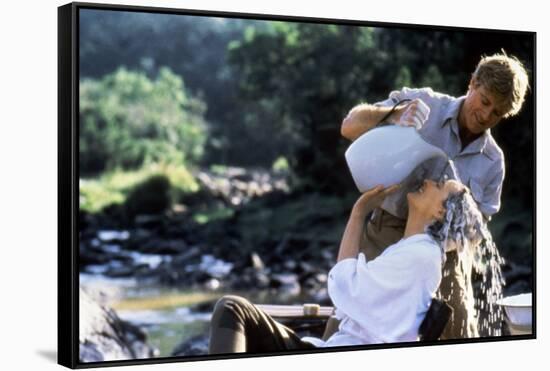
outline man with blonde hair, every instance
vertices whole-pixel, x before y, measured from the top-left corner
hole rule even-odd
[[[412,186],[417,179],[439,179],[443,176],[456,178],[469,187],[475,200],[487,221],[500,209],[500,198],[505,171],[504,154],[492,136],[490,130],[506,118],[516,115],[521,109],[528,87],[528,78],[526,70],[518,59],[504,53],[482,57],[471,77],[466,95],[458,98],[436,92],[429,88],[412,89],[405,87],[401,90],[391,92],[388,99],[374,104],[360,104],[352,108],[342,122],[341,133],[347,139],[354,140],[382,122],[405,126],[414,126],[425,140],[444,150],[452,163],[440,159],[430,160],[418,167],[407,180],[408,186]],[[441,338],[461,338],[478,337],[479,333],[475,316],[471,283],[467,278],[472,268],[463,266],[456,252],[449,252],[447,256],[440,293],[455,310]],[[374,211],[366,226],[361,250],[368,259],[373,259],[402,237],[407,213],[405,198],[408,188],[406,183],[402,190],[387,198],[381,206]],[[499,324],[495,322],[490,325],[490,335],[499,335]]]

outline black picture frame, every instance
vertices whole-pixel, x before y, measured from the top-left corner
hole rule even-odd
[[[501,33],[521,34],[532,39],[532,61],[530,99],[532,105],[533,129],[533,169],[536,167],[536,108],[535,104],[536,90],[536,32],[496,30],[424,25],[418,25],[350,20],[226,12],[107,4],[83,3],[71,3],[58,8],[58,363],[69,368],[83,368],[196,361],[253,357],[260,356],[255,354],[221,355],[178,357],[170,357],[81,363],[79,357],[79,181],[79,11],[87,9],[195,16],[203,16],[273,21],[303,22],[323,24],[419,29],[432,29],[446,31],[477,31]],[[536,174],[533,170],[533,205],[532,265],[531,284],[533,291],[533,321],[532,334],[457,340],[447,340],[443,342],[403,343],[376,345],[339,347],[281,353],[262,353],[261,356],[296,354],[307,354],[321,352],[335,352],[370,349],[377,349],[488,342],[508,340],[537,339],[536,254]]]

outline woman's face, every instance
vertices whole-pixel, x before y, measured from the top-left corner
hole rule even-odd
[[[445,214],[444,201],[448,198],[449,194],[461,191],[466,188],[461,183],[455,180],[451,180],[436,182],[432,180],[424,180],[423,184],[417,191],[409,193],[407,196],[409,202],[409,206],[423,213],[426,217],[439,220],[443,218]]]

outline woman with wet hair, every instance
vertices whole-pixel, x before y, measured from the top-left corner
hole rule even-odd
[[[465,187],[462,191],[450,195],[447,199],[445,203],[446,212],[444,218],[436,221],[428,226],[426,232],[432,236],[437,243],[446,251],[456,250],[460,253],[465,253],[468,248],[472,249],[478,244],[483,237],[485,223],[483,217],[476,204],[469,190]]]
[[[237,296],[224,296],[217,303],[212,316],[209,349],[210,354],[242,352],[257,353],[322,347],[418,341],[420,325],[441,282],[443,259],[448,248],[457,248],[461,251],[477,238],[477,224],[482,218],[466,187],[457,181],[436,182],[427,179],[418,190],[407,194],[408,216],[403,239],[388,247],[378,258],[367,261],[364,254],[359,252],[363,227],[367,215],[382,203],[385,197],[398,189],[398,185],[385,188],[378,186],[362,194],[354,204],[342,238],[336,264],[330,271],[328,277],[328,292],[336,309],[335,315],[341,322],[338,330],[326,341],[312,337],[300,337],[291,329],[278,322],[244,298]]]

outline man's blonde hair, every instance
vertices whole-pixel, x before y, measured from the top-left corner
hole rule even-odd
[[[516,57],[507,55],[503,49],[502,54],[497,54],[482,57],[477,66],[472,76],[473,82],[481,84],[493,94],[505,105],[506,111],[503,117],[508,117],[516,115],[522,107],[527,89],[529,88],[528,77],[527,73],[523,65]]]

